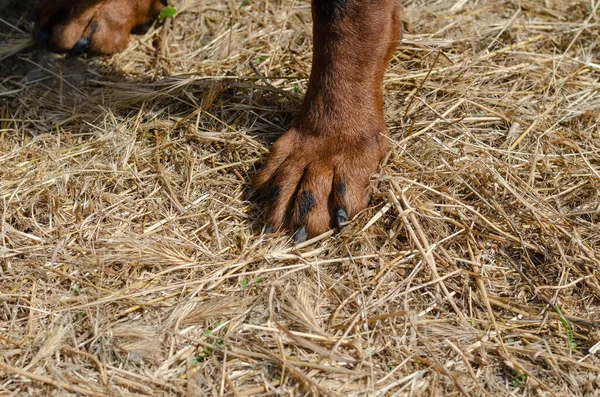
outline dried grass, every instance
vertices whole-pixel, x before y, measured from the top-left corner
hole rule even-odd
[[[306,86],[311,54],[309,1],[231,0],[184,1],[178,18],[134,40],[128,51],[111,58],[79,61],[27,53],[7,60],[30,72],[5,76],[0,83],[0,395],[373,395],[557,395],[599,396],[600,384],[600,45],[600,3],[575,0],[518,1],[404,0],[406,36],[385,77],[386,109],[392,149],[372,183],[377,188],[371,207],[336,235],[328,234],[295,248],[285,235],[261,236],[260,206],[246,200],[248,184],[272,142],[288,127]],[[0,58],[29,44],[17,30],[0,49]]]

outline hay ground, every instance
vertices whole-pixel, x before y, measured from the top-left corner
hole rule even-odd
[[[294,247],[285,234],[261,236],[261,206],[246,200],[248,185],[273,141],[288,128],[306,87],[311,58],[310,5],[307,0],[175,0],[180,15],[134,39],[126,52],[110,58],[71,61],[29,48],[29,24],[21,17],[2,33],[0,98],[0,396],[136,395],[245,396],[287,395],[376,396],[412,395],[445,396],[600,396],[600,2],[572,0],[518,1],[404,0],[405,37],[385,77],[385,98],[392,150],[373,179],[373,205],[343,230]]]

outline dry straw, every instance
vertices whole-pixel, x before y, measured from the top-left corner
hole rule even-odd
[[[403,1],[405,36],[385,77],[386,114],[392,150],[373,179],[373,205],[343,229],[294,248],[285,234],[261,236],[261,206],[246,200],[248,185],[272,143],[289,125],[306,87],[311,58],[310,5],[307,0],[206,0],[174,4],[181,12],[173,20],[133,40],[127,51],[111,58],[76,60],[25,51],[2,60],[6,73],[0,80],[0,395],[194,395],[198,396],[311,395],[327,396],[464,395],[598,396],[600,385],[600,13],[598,0],[494,1]],[[27,36],[15,28],[1,40],[0,59],[30,45]],[[24,33],[30,26],[17,22]]]

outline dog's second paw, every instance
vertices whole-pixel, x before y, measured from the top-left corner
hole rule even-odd
[[[124,50],[128,44],[131,31],[135,28],[145,24],[155,16],[161,9],[164,0],[85,0],[78,1],[68,0],[42,0],[32,14],[32,18],[35,22],[34,39],[39,43],[57,52],[67,52],[75,54],[79,54],[84,52],[92,54],[113,54]]]

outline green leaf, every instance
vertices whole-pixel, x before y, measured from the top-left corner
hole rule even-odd
[[[195,357],[190,360],[191,365],[197,365],[203,361],[204,361],[204,357],[203,357],[199,354],[198,353]]]
[[[577,346],[575,342],[573,342],[573,329],[571,324],[566,318],[559,307],[557,305],[555,308],[561,322],[565,329],[565,333],[567,338],[568,343],[567,344],[570,352],[572,352],[575,348]]]
[[[249,280],[245,279],[244,279],[240,281],[240,285],[243,287],[247,287],[249,284]]]
[[[248,1],[249,0],[243,0],[239,7],[238,6],[238,10],[247,5]]]
[[[523,373],[512,379],[511,383],[515,386],[519,386],[527,380],[527,375]]]
[[[256,64],[260,64],[266,60],[268,59],[268,57],[263,55],[264,56],[259,56],[255,58],[254,63]]]
[[[177,13],[177,10],[173,7],[165,7],[160,11],[159,18],[162,22],[163,21],[168,18],[174,17]]]

